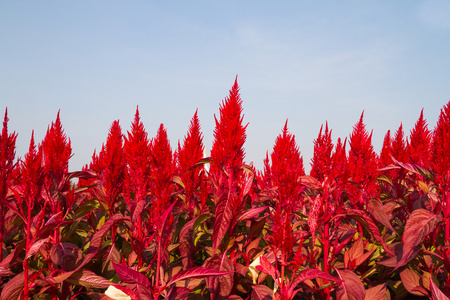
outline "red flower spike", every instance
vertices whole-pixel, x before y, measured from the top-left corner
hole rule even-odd
[[[312,159],[310,175],[316,178],[321,181],[326,177],[330,176],[331,166],[331,157],[333,148],[333,144],[331,138],[331,130],[328,129],[328,123],[326,122],[325,132],[322,134],[323,125],[321,126],[320,131],[318,137],[314,142],[314,154]]]
[[[432,161],[434,169],[440,176],[444,177],[450,168],[450,107],[450,100],[449,103],[442,108],[438,121],[434,129],[433,134],[432,149],[431,147],[432,157]]]
[[[128,166],[125,178],[125,197],[128,203],[131,201],[131,193],[135,195],[135,201],[142,201],[147,193],[149,185],[149,180],[151,172],[151,164],[150,166],[151,152],[150,143],[148,139],[148,135],[141,121],[140,120],[138,107],[131,127],[131,131],[129,131],[127,137],[124,138],[124,150],[126,161]]]
[[[242,124],[243,120],[242,111],[242,101],[239,92],[239,88],[236,77],[235,82],[229,93],[229,96],[224,100],[220,106],[220,121],[215,117],[216,126],[214,132],[214,140],[211,153],[212,162],[210,168],[211,173],[214,173],[224,168],[228,168],[234,172],[244,164],[244,158],[245,154],[243,146],[246,140],[246,128],[248,124],[244,126]]]
[[[204,151],[203,140],[202,134],[200,130],[200,124],[196,111],[191,121],[187,135],[184,139],[182,147],[178,142],[178,149],[176,154],[178,171],[185,186],[185,196],[186,200],[185,205],[185,209],[191,217],[193,217],[196,206],[200,204],[199,210],[201,211],[206,201],[207,195],[204,178],[205,178],[205,172],[203,168],[196,168],[188,172],[189,169],[202,159]],[[197,190],[200,188],[199,192]]]
[[[151,161],[152,168],[153,180],[151,184],[151,193],[155,200],[152,210],[153,217],[158,218],[170,205],[169,201],[173,188],[171,180],[174,174],[175,168],[172,156],[172,152],[165,127],[162,123],[158,130],[156,138],[154,138],[151,144],[152,162]]]
[[[348,161],[346,153],[346,138],[343,144],[339,137],[334,150],[331,159],[331,163],[332,165],[330,178],[337,180],[343,184],[347,182],[348,172]]]
[[[389,129],[384,138],[382,149],[380,153],[380,164],[383,166],[387,166],[393,163],[391,156],[392,154],[392,140],[390,135],[390,131]]]
[[[54,179],[58,184],[62,179],[63,177],[68,171],[69,160],[72,155],[71,142],[64,132],[62,126],[60,119],[60,112],[58,111],[57,117],[55,122],[52,122],[51,126],[49,127],[42,143],[43,160],[45,171],[48,177],[48,185]]]
[[[2,131],[0,137],[0,202],[5,201],[9,185],[12,179],[10,175],[13,171],[14,167],[15,150],[15,146],[17,134],[13,132],[14,133],[9,134],[7,124],[8,122],[7,109],[5,109],[5,114],[4,118]],[[0,245],[2,244],[4,239],[3,232],[4,224],[4,220],[7,209],[0,203]]]
[[[298,180],[299,177],[305,175],[303,164],[303,160],[298,147],[295,141],[295,136],[288,132],[287,121],[280,135],[276,139],[274,147],[270,157],[271,159],[271,166],[267,157],[265,161],[265,180],[269,186],[278,186],[279,200],[284,204],[286,209],[292,210],[293,208],[298,206],[298,201],[301,190]]]
[[[404,134],[402,126],[402,124],[400,124],[399,128],[398,128],[392,141],[392,154],[394,158],[401,162],[407,162],[407,158],[406,145],[404,138]]]
[[[99,168],[102,172],[101,177],[102,184],[105,192],[105,198],[108,204],[110,216],[114,215],[115,211],[115,204],[123,188],[123,184],[125,173],[125,156],[122,143],[122,134],[118,119],[111,124],[106,144],[102,146],[102,150],[99,154],[97,164]]]
[[[409,161],[414,164],[418,164],[426,167],[430,167],[430,151],[431,141],[432,135],[425,120],[423,116],[423,108],[420,115],[420,116],[413,129],[411,130],[409,138],[409,142],[407,145],[407,150],[409,157]]]
[[[370,135],[366,130],[363,121],[363,112],[358,123],[354,127],[353,131],[350,137],[350,147],[348,159],[349,173],[350,178],[366,192],[370,194],[376,187],[374,183],[377,175],[376,171],[378,167],[378,158],[375,152],[374,152],[371,140],[372,138],[372,132]],[[368,197],[360,198],[361,194],[352,187],[351,199],[362,204]]]

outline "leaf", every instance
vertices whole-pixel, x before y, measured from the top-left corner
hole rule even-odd
[[[244,165],[240,168],[243,169],[248,176],[244,179],[244,183],[242,187],[241,195],[244,196],[248,194],[253,184],[254,178],[254,173],[252,169],[248,166]]]
[[[301,271],[295,278],[291,287],[292,291],[298,285],[303,282],[307,280],[310,280],[320,278],[336,282],[341,282],[341,280],[326,273],[322,271],[315,269],[308,269]]]
[[[11,279],[4,285],[0,296],[0,300],[14,300],[19,298],[20,294],[24,288],[24,272],[22,272]]]
[[[10,276],[16,274],[11,271],[6,269],[7,268],[1,267],[0,268],[0,277]]]
[[[136,300],[138,300],[138,298],[131,289],[117,285],[110,285],[107,289],[104,294],[105,295],[112,299],[131,300],[131,299]]]
[[[61,267],[65,271],[71,271],[75,270],[78,265],[81,261],[82,257],[82,253],[78,246],[74,244],[68,242],[64,242],[56,245],[51,248],[50,253],[50,257],[53,262]]]
[[[249,209],[245,211],[237,218],[236,222],[238,222],[254,218],[256,217],[262,212],[268,208],[268,206],[263,206],[265,207],[257,207]]]
[[[174,283],[180,281],[190,279],[198,278],[202,278],[210,276],[223,276],[229,274],[233,272],[225,271],[220,271],[204,267],[195,267],[190,269],[181,271],[171,278],[167,284],[167,286],[169,286]]]
[[[429,170],[419,165],[400,162],[397,160],[391,155],[392,161],[393,159],[394,164],[408,171],[422,176],[430,180],[430,181],[434,181],[434,177],[433,173]]]
[[[48,239],[46,237],[45,239],[41,239],[33,243],[28,251],[27,255],[27,259],[28,259],[32,256],[37,253],[42,246],[43,245],[47,242]]]
[[[232,206],[233,198],[238,197],[231,190],[227,190],[229,191],[223,193],[219,198],[218,202],[216,205],[215,216],[215,220],[213,230],[212,243],[213,249],[213,253],[215,253],[229,229],[231,224],[234,217],[235,212],[233,211]]]
[[[360,237],[352,246],[348,251],[345,251],[344,256],[344,264],[345,268],[349,269],[353,269],[357,267],[367,259],[375,250],[376,249],[373,249],[369,251],[364,254],[364,246],[362,237]]]
[[[401,258],[398,262],[397,265],[393,271],[407,264],[410,260],[414,258],[415,248],[421,244],[425,236],[431,233],[436,227],[438,223],[442,221],[442,215],[436,215],[429,211],[424,209],[418,209],[413,211],[406,222],[405,229],[403,233],[403,253]]]
[[[403,284],[406,289],[407,290],[412,294],[420,296],[428,296],[428,294],[426,290],[421,286],[420,281],[420,276],[413,271],[409,269],[406,269],[399,273]]]
[[[181,287],[173,286],[169,291],[166,297],[166,299],[171,300],[178,300],[187,299],[189,296],[191,292],[191,289],[183,287]]]
[[[431,299],[434,300],[449,300],[449,298],[439,289],[431,278],[430,279],[431,295]]]
[[[221,271],[230,272],[226,275],[210,277],[206,278],[206,283],[212,299],[218,296],[227,297],[229,296],[233,288],[234,284],[234,271],[235,271],[233,262],[226,256],[226,252],[221,255],[217,254],[207,259],[204,264],[205,267],[216,270]]]
[[[257,270],[258,270],[266,274],[271,276],[274,280],[275,279],[280,276],[278,270],[276,270],[275,266],[272,265],[264,255],[262,255],[257,258],[258,259],[260,264],[255,266]]]
[[[380,232],[376,224],[375,223],[366,212],[359,210],[353,209],[349,209],[344,213],[336,216],[335,218],[346,216],[347,216],[351,217],[357,221],[364,227],[371,232],[373,236],[377,241],[381,243],[385,251],[391,256],[395,256],[395,254],[392,250],[387,244],[381,236]]]
[[[342,281],[341,285],[338,287],[336,295],[338,300],[355,300],[364,299],[366,291],[363,284],[358,276],[353,272],[349,270],[343,270],[335,269],[339,277]]]
[[[385,284],[381,284],[374,287],[370,288],[366,290],[365,300],[390,300],[390,294],[386,287],[388,287],[387,286],[386,282]]]
[[[179,247],[183,269],[189,269],[192,265],[192,257],[194,250],[193,235],[195,222],[197,218],[196,217],[185,224],[181,230],[179,237],[180,247]]]
[[[150,290],[152,289],[151,283],[150,283],[149,279],[139,272],[128,268],[114,262],[112,262],[115,270],[123,282],[133,284],[138,284]]]
[[[121,221],[127,221],[129,226],[131,229],[132,225],[130,219],[119,214],[115,214],[108,219],[99,230],[95,233],[90,242],[90,247],[86,250],[86,254],[83,260],[77,268],[76,270],[80,269],[87,263],[93,259],[97,253],[102,243],[103,238],[105,234],[109,231],[114,224]]]
[[[251,300],[272,300],[273,298],[274,293],[273,292],[269,287],[262,285],[255,285],[251,287],[253,290],[251,296]]]
[[[387,227],[393,232],[397,234],[397,233],[391,224],[389,218],[386,213],[384,209],[383,203],[378,199],[370,199],[368,203],[367,208],[370,214],[379,222]]]
[[[83,286],[89,288],[102,288],[100,289],[107,288],[114,284],[114,283],[98,275],[91,271],[86,269],[82,269],[82,270],[75,271],[67,280],[69,282],[73,284]]]

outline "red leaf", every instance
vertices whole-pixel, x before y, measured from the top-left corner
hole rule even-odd
[[[449,300],[449,298],[440,290],[439,289],[434,282],[430,276],[431,297],[431,299],[434,300]]]
[[[259,257],[260,263],[260,265],[257,265],[256,268],[257,269],[262,272],[269,275],[274,279],[277,279],[275,278],[279,277],[279,273],[274,266],[270,263],[266,257],[262,255],[262,256]]]
[[[340,279],[343,281],[339,287],[336,294],[338,300],[343,299],[353,300],[360,299],[364,299],[366,294],[364,286],[359,277],[353,272],[349,270],[342,270],[336,269]]]
[[[336,282],[341,282],[341,280],[326,273],[322,271],[315,269],[308,269],[303,271],[302,271],[296,276],[294,281],[293,281],[291,289],[293,290],[296,286],[304,281],[319,278],[325,279]]]
[[[386,289],[387,284],[385,283],[386,284],[381,284],[374,287],[370,288],[366,290],[365,300],[383,300],[387,299],[390,300],[390,295],[388,291]],[[389,298],[387,298],[388,296],[386,295],[389,295]]]
[[[415,248],[421,244],[425,236],[431,233],[436,227],[438,223],[442,221],[442,215],[436,215],[429,211],[424,209],[418,209],[413,211],[406,223],[404,232],[403,233],[403,253],[401,258],[398,262],[396,267],[394,271],[399,268],[408,263],[412,259],[414,258]]]
[[[255,285],[257,286],[252,286],[253,290],[251,297],[252,300],[272,300],[273,298],[273,292],[269,287],[262,285]]]
[[[210,276],[223,276],[229,274],[233,272],[225,271],[220,271],[208,268],[202,267],[195,267],[190,269],[181,271],[171,278],[167,285],[168,286],[178,281],[179,281],[196,278],[202,278]]]
[[[370,199],[368,203],[367,208],[370,214],[378,221],[387,227],[392,231],[397,234],[397,233],[391,224],[389,218],[384,209],[383,203],[378,199]]]
[[[401,279],[403,284],[406,289],[407,290],[412,294],[420,296],[428,296],[428,294],[426,290],[421,286],[420,281],[420,276],[413,271],[409,269],[404,269],[400,274]]]
[[[229,229],[231,224],[234,217],[234,213],[232,206],[233,198],[238,196],[230,190],[229,190],[221,196],[218,201],[216,205],[215,216],[216,218],[214,223],[213,232],[212,243],[213,249],[213,253],[215,253]]]
[[[4,285],[0,296],[0,300],[11,300],[18,299],[24,287],[24,273],[22,272],[11,279]]]
[[[138,284],[146,288],[151,290],[152,288],[151,284],[149,280],[149,279],[139,272],[128,268],[114,262],[112,262],[115,270],[123,282],[133,284]]]
[[[95,233],[90,242],[90,245],[86,252],[86,254],[83,260],[77,268],[76,270],[78,270],[94,258],[98,251],[101,245],[104,236],[110,229],[115,223],[122,221],[127,221],[129,226],[132,227],[132,225],[129,218],[123,216],[119,214],[115,214],[109,218],[101,228]]]
[[[114,284],[114,283],[100,276],[89,270],[85,269],[81,270],[79,270],[74,272],[68,279],[67,277],[67,281],[73,284],[79,285],[90,288],[101,288],[101,289],[109,287],[109,286]]]
[[[245,211],[237,218],[236,222],[242,221],[254,218],[260,214],[262,212],[268,208],[268,206],[263,206],[265,207],[257,207],[249,209]]]
[[[177,287],[175,286],[171,288],[166,297],[166,299],[171,300],[178,300],[187,299],[191,291],[190,289],[183,287]]]
[[[218,276],[210,277],[206,278],[206,284],[211,295],[211,299],[215,299],[217,296],[228,297],[233,289],[234,283],[234,276],[232,273],[235,271],[233,262],[226,256],[226,252],[221,255],[217,254],[213,256],[206,260],[204,266],[208,268],[214,269],[220,271],[227,271],[231,273],[222,276]]]

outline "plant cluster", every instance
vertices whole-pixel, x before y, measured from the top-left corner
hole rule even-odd
[[[118,120],[112,123],[107,139],[100,151],[93,154],[91,162],[80,171],[68,172],[68,165],[72,152],[70,140],[65,134],[58,114],[41,143],[36,145],[32,134],[28,153],[21,159],[15,159],[16,133],[8,133],[6,109],[0,140],[0,299],[333,299],[447,299],[450,294],[450,102],[442,108],[436,127],[430,131],[422,113],[409,136],[405,137],[401,124],[393,136],[387,132],[380,155],[373,150],[370,132],[366,130],[362,114],[348,139],[333,142],[328,124],[322,127],[315,142],[310,175],[305,174],[302,156],[286,122],[271,152],[267,154],[262,172],[245,163],[246,125],[243,118],[239,87],[236,81],[220,106],[220,116],[215,118],[214,140],[210,157],[204,157],[203,138],[197,111],[192,118],[187,135],[173,153],[162,123],[154,138],[149,138],[137,110],[129,131],[124,135]]]

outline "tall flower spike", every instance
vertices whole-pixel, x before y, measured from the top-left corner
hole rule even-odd
[[[384,138],[383,145],[380,154],[380,163],[382,166],[386,166],[392,164],[392,162],[393,162],[391,157],[392,153],[392,140],[390,134],[390,130],[388,130]]]
[[[394,158],[401,162],[407,162],[406,143],[405,144],[404,134],[402,126],[402,124],[401,124],[396,132],[392,141],[392,154]]]
[[[276,139],[274,147],[270,157],[271,159],[271,165],[269,165],[267,158],[265,168],[266,172],[266,180],[272,181],[272,186],[278,186],[279,196],[279,200],[287,206],[285,208],[298,206],[297,200],[301,191],[298,182],[298,177],[304,175],[303,160],[298,147],[295,141],[295,136],[288,132],[287,121],[280,135]]]
[[[56,121],[52,123],[50,127],[49,127],[42,143],[43,159],[45,170],[49,178],[55,178],[56,182],[60,182],[64,175],[68,172],[69,160],[72,155],[72,151],[70,139],[65,135],[60,119],[60,113],[58,110]]]
[[[410,162],[414,164],[418,164],[426,167],[430,167],[430,154],[431,138],[432,136],[427,124],[423,116],[423,110],[422,108],[420,116],[410,134],[409,138],[409,142],[407,145],[407,150]]]
[[[346,144],[347,140],[345,139],[344,143],[341,142],[341,138],[338,138],[334,151],[331,158],[331,163],[332,165],[330,178],[337,180],[344,184],[347,182],[348,170],[348,161],[346,153]]]
[[[314,142],[314,153],[311,164],[311,170],[310,175],[322,181],[325,177],[330,175],[331,165],[331,158],[333,147],[331,136],[331,130],[328,129],[328,123],[326,122],[325,130],[322,135],[323,124],[321,127],[318,137]]]
[[[236,171],[244,162],[244,158],[245,154],[243,146],[246,140],[246,128],[248,124],[243,127],[242,102],[239,92],[239,88],[236,77],[235,83],[229,92],[229,96],[223,101],[220,107],[220,121],[215,117],[216,126],[214,132],[214,140],[211,152],[212,163],[210,168],[211,174],[225,167]]]
[[[349,175],[355,183],[356,183],[367,192],[373,191],[375,187],[374,180],[377,175],[376,173],[378,158],[375,152],[374,152],[371,140],[373,136],[366,131],[363,119],[364,112],[363,112],[358,123],[354,127],[353,131],[350,137],[350,147],[348,160],[349,164]],[[353,189],[353,197],[356,198],[359,193]],[[358,202],[362,203],[363,199],[358,197]]]
[[[105,198],[108,204],[110,216],[115,213],[115,204],[118,199],[119,194],[122,192],[125,173],[125,157],[123,147],[122,134],[118,119],[111,124],[111,126],[106,143],[99,155],[99,165],[102,169],[102,181],[105,192]]]
[[[140,120],[139,111],[137,107],[133,123],[132,122],[131,129],[124,139],[124,151],[128,167],[126,173],[125,182],[126,198],[130,201],[132,192],[135,196],[135,200],[138,201],[143,200],[144,196],[146,195],[149,184],[149,180],[151,172],[151,166],[150,162],[151,156],[151,150],[147,132],[146,132],[143,124]]]
[[[205,173],[203,168],[196,168],[189,172],[187,172],[189,169],[202,159],[204,151],[203,140],[202,134],[200,130],[200,124],[196,111],[191,121],[187,135],[184,139],[182,147],[179,142],[178,144],[177,157],[178,171],[185,186],[185,196],[186,200],[185,204],[185,208],[189,215],[193,217],[195,208],[199,203],[202,208],[206,200],[206,191],[201,188],[199,192],[203,195],[196,195],[198,188],[204,184],[204,180]],[[196,202],[200,199],[200,203]]]
[[[163,214],[170,204],[169,202],[173,187],[171,182],[172,176],[173,178],[175,168],[172,156],[172,152],[169,141],[167,136],[167,132],[163,124],[161,124],[156,135],[151,144],[152,162],[152,168],[153,180],[151,189],[151,193],[155,198],[155,204],[152,208],[153,217],[157,217]]]
[[[6,197],[8,189],[9,184],[11,180],[10,175],[13,170],[14,166],[15,150],[15,146],[17,135],[16,133],[8,134],[8,120],[7,109],[5,109],[5,114],[4,118],[2,131],[0,135],[0,201],[4,201]],[[4,238],[3,233],[4,223],[4,219],[7,209],[0,203],[0,245],[2,245]],[[1,254],[0,257],[1,260]]]
[[[432,151],[432,162],[433,162],[435,171],[441,176],[445,176],[450,169],[450,108],[450,100],[442,109],[437,123],[435,128],[433,132]]]

